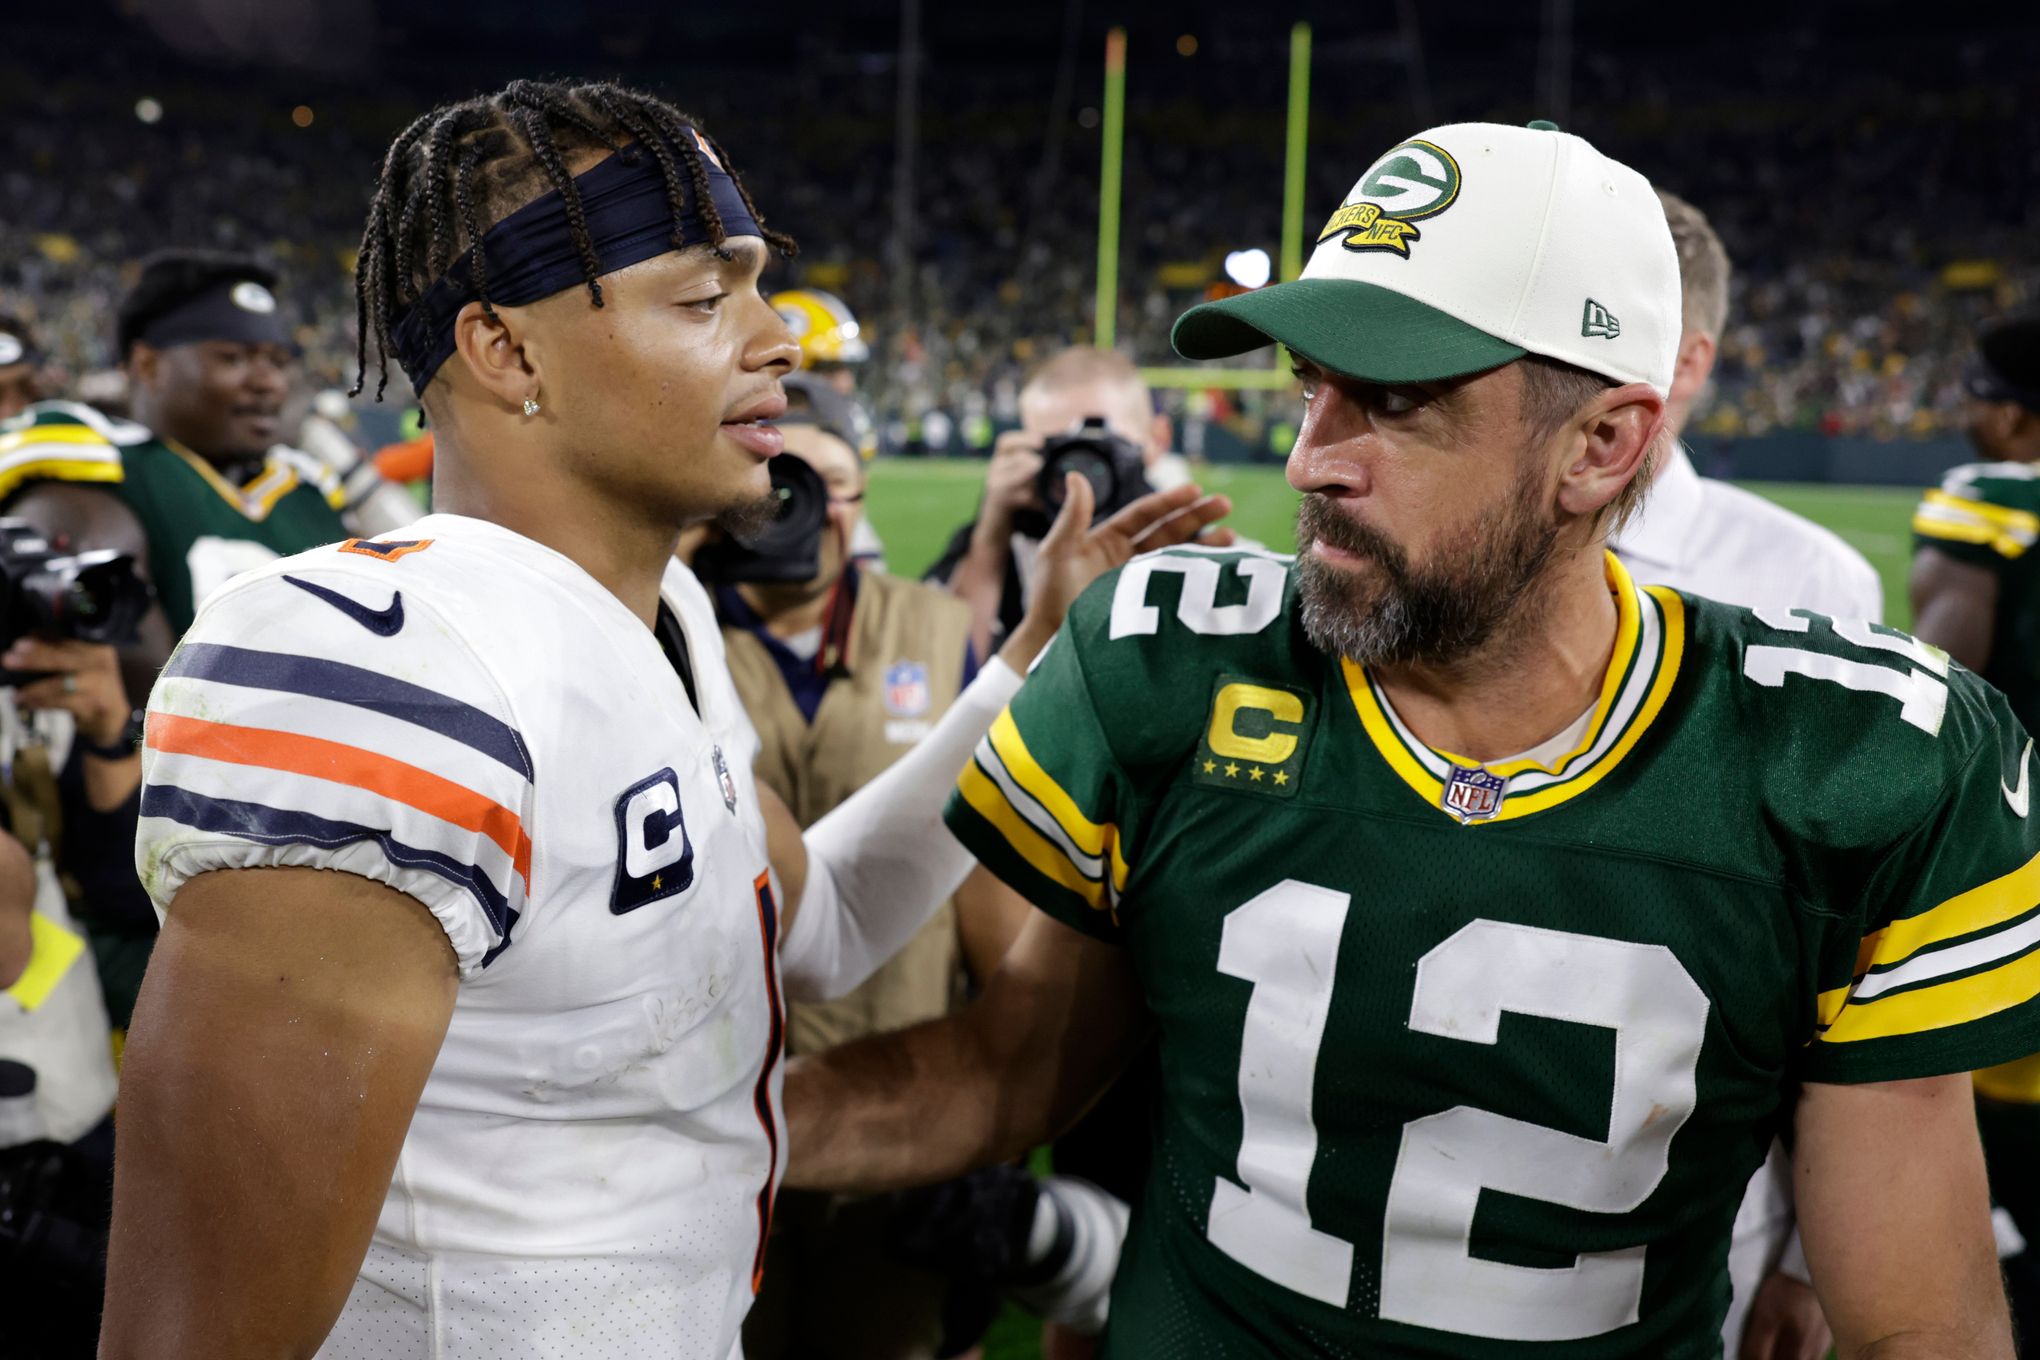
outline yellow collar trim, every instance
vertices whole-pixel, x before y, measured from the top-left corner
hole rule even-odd
[[[1605,575],[1618,606],[1618,629],[1614,649],[1592,720],[1579,746],[1550,766],[1526,758],[1488,765],[1422,745],[1401,723],[1360,664],[1342,660],[1348,688],[1364,730],[1388,766],[1429,805],[1447,816],[1441,804],[1451,767],[1480,768],[1512,782],[1491,820],[1508,820],[1546,810],[1590,790],[1631,751],[1660,712],[1675,682],[1685,647],[1684,603],[1675,591],[1662,587],[1639,588],[1613,553],[1605,556]]]
[[[264,521],[282,498],[299,485],[298,473],[273,453],[266,457],[262,471],[245,487],[237,487],[226,479],[205,459],[180,443],[165,436],[162,442],[195,470],[222,499],[244,516],[256,522]]]

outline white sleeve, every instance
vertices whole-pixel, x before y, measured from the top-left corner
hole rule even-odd
[[[903,946],[962,883],[975,861],[942,822],[942,808],[974,749],[1021,684],[1021,677],[995,656],[918,745],[804,833],[809,872],[801,901],[780,951],[781,978],[787,995],[798,1002],[834,999],[854,989]]]
[[[136,857],[141,881],[160,911],[171,910],[180,887],[195,875],[218,869],[301,865],[353,873],[395,887],[426,905],[448,935],[464,978],[472,977],[510,943],[529,888],[532,763],[503,693],[478,656],[410,589],[392,620],[390,582],[348,570],[296,565],[229,587],[205,607],[165,668],[149,698]]]

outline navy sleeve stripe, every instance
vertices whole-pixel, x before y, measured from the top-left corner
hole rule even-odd
[[[306,695],[369,710],[429,730],[481,752],[529,780],[534,778],[530,754],[520,732],[487,712],[424,687],[340,662],[219,644],[189,643],[177,648],[163,674],[231,685]]]
[[[172,785],[148,784],[143,789],[139,815],[164,818],[194,829],[269,845],[307,844],[331,849],[365,840],[375,841],[392,864],[430,872],[470,892],[500,939],[484,960],[485,965],[506,947],[519,914],[483,870],[432,850],[405,845],[383,830],[244,801],[217,799]]]

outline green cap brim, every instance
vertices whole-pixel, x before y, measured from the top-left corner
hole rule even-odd
[[[1220,301],[1198,305],[1182,316],[1173,328],[1172,343],[1179,355],[1192,360],[1227,358],[1277,342],[1331,372],[1369,382],[1391,384],[1433,381],[1484,371],[1521,358],[1527,352],[1401,293],[1358,280],[1303,279],[1273,285]]]

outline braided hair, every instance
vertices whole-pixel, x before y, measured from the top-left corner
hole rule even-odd
[[[705,143],[731,175],[741,200],[762,225],[751,199],[719,143],[692,135],[697,121],[653,95],[609,83],[516,80],[497,93],[442,106],[414,121],[396,138],[386,155],[373,196],[356,266],[358,372],[350,396],[363,391],[373,337],[380,400],[388,383],[392,329],[425,290],[497,221],[551,190],[560,192],[593,306],[604,305],[598,261],[568,157],[582,152],[651,153],[660,168],[675,219],[674,245],[681,246],[680,225],[691,205],[720,250],[725,232],[709,191],[701,146]],[[482,307],[493,318],[485,251],[474,252],[474,282]],[[797,244],[785,233],[764,229],[765,241],[784,256],[796,254]]]

